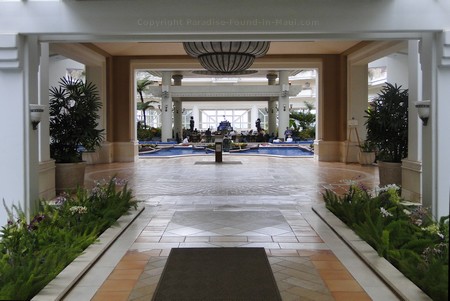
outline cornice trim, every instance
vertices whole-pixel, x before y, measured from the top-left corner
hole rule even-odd
[[[17,69],[22,67],[21,54],[22,48],[20,42],[20,38],[18,34],[0,34],[0,69]]]

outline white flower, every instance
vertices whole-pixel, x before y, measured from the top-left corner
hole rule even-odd
[[[381,192],[383,192],[388,191],[392,189],[393,191],[397,191],[400,190],[400,187],[395,184],[389,184],[383,187],[380,187],[378,191]]]
[[[71,208],[69,209],[72,214],[73,215],[77,213],[78,214],[83,214],[87,213],[87,207],[83,206],[71,206],[73,207],[69,207]]]
[[[380,211],[383,217],[393,216],[393,214],[388,211],[383,207],[382,208],[381,206]]]

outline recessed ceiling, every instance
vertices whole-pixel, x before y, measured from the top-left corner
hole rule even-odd
[[[151,70],[152,75],[160,77],[162,70],[166,70],[171,68],[167,62],[173,57],[179,59],[184,57],[189,60],[193,59],[185,53],[182,42],[100,42],[92,44],[112,56],[121,56],[146,57],[146,59],[153,57],[160,59],[163,58],[166,63],[161,64],[166,68],[156,68]],[[284,56],[307,55],[341,54],[361,42],[358,40],[320,40],[318,41],[287,41],[289,42],[272,41],[268,52],[262,59],[266,62],[271,61],[271,57],[276,58],[277,61]],[[306,66],[292,68],[286,67],[280,67],[277,63],[273,63],[264,67],[265,63],[263,65],[259,64],[256,70],[249,69],[249,74],[227,75],[201,74],[203,70],[199,63],[197,69],[188,70],[185,68],[178,68],[170,69],[178,74],[183,75],[183,78],[201,78],[240,77],[251,77],[266,78],[268,73],[276,72],[277,69],[289,70],[291,75],[295,75],[302,69],[308,69]]]
[[[123,43],[92,43],[96,46],[113,56],[161,56],[182,55],[186,55],[186,53],[181,42],[168,43],[148,42],[125,42]],[[338,54],[343,52],[359,43],[359,41],[326,40],[328,41],[310,41],[288,42],[271,42],[270,48],[267,55],[289,55],[320,54]]]

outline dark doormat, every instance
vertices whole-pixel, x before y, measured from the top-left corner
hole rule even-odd
[[[244,301],[255,300],[261,301],[265,300],[276,301],[282,299],[277,286],[264,248],[175,248],[171,251],[153,297],[152,301],[179,300],[240,300]]]
[[[242,164],[242,162],[240,161],[224,161],[220,162],[210,161],[197,161],[193,164],[206,165],[210,165],[219,164],[217,165],[224,164]]]

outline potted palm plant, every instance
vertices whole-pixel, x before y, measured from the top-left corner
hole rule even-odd
[[[82,159],[82,150],[92,151],[99,147],[103,137],[103,129],[98,129],[98,111],[101,107],[101,103],[97,88],[93,83],[86,83],[78,79],[69,77],[60,79],[58,87],[50,87],[50,94],[49,110],[50,118],[50,155],[56,162],[56,171],[55,184],[57,193],[74,190],[79,186],[83,186],[84,180],[85,163]]]
[[[376,158],[375,147],[374,143],[368,140],[365,140],[364,142],[359,145],[360,151],[358,154],[358,160],[361,165],[370,165],[374,163]]]
[[[374,144],[377,150],[376,155],[379,168],[380,186],[384,186],[388,184],[394,184],[401,185],[401,163],[402,159],[406,158],[408,153],[408,90],[394,84],[386,83],[366,111],[366,118],[367,140]]]

